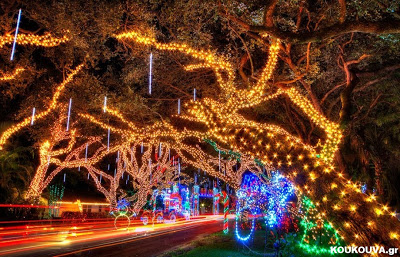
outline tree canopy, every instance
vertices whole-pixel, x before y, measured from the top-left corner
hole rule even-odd
[[[1,101],[0,119],[3,131],[14,123],[32,115],[32,107],[43,110],[49,107],[56,87],[81,63],[85,67],[65,88],[59,99],[66,113],[69,98],[73,99],[72,123],[80,119],[77,113],[101,113],[105,95],[109,105],[118,110],[138,127],[145,128],[159,121],[173,121],[179,98],[185,105],[193,96],[193,89],[196,89],[198,99],[215,99],[223,94],[218,77],[209,69],[197,69],[187,73],[183,67],[193,63],[193,58],[178,51],[160,51],[153,45],[148,46],[125,40],[120,40],[115,36],[127,31],[135,31],[165,44],[176,42],[198,49],[204,49],[230,62],[235,73],[235,88],[245,89],[261,79],[271,45],[279,39],[278,62],[268,85],[279,90],[295,89],[308,99],[317,113],[340,125],[344,135],[334,159],[334,166],[353,180],[366,183],[368,192],[376,191],[383,201],[395,207],[400,208],[400,192],[397,186],[400,178],[400,123],[400,97],[399,93],[400,59],[400,1],[379,0],[363,1],[303,1],[299,0],[281,1],[211,1],[189,0],[163,1],[77,1],[4,1],[0,3],[0,32],[2,36],[0,46],[0,71],[6,76],[23,67],[13,78],[0,81]],[[276,125],[286,130],[306,144],[318,147],[327,138],[323,131],[311,121],[300,107],[292,103],[287,95],[283,95],[241,110],[239,114],[249,120]],[[30,136],[13,135],[5,148],[11,152],[15,146],[32,146],[39,150],[39,144],[50,137],[49,125],[57,120],[58,113],[53,113],[34,126],[27,127]],[[15,61],[10,61],[11,45],[6,37],[14,32],[17,11],[20,7],[23,11],[19,33],[40,36],[50,35],[64,41],[53,45],[41,46],[17,45]],[[106,131],[87,123],[78,123],[82,135],[105,135]],[[148,95],[149,57],[151,51],[153,55],[153,93]],[[180,126],[189,128],[196,125],[180,122]],[[102,122],[113,122],[111,117],[103,117]]]

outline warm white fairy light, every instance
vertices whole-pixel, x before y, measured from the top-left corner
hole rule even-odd
[[[67,84],[71,82],[76,74],[82,69],[83,65],[84,64],[80,64],[74,71],[68,75],[66,79],[58,86],[57,87],[55,92],[49,104],[49,107],[45,110],[39,113],[34,117],[36,121],[45,117],[49,115],[58,105],[58,100],[62,92],[65,88]],[[4,132],[3,133],[0,138],[0,150],[2,150],[5,144],[8,139],[9,138],[18,131],[27,126],[31,123],[33,119],[31,117],[27,117],[22,121],[17,124],[12,126],[9,128]]]
[[[235,75],[231,64],[211,51],[196,50],[184,44],[173,43],[167,44],[157,42],[154,38],[143,36],[136,32],[127,32],[116,36],[119,40],[130,39],[140,44],[151,46],[159,50],[177,51],[190,56],[203,63],[185,66],[187,71],[203,68],[212,69],[223,94],[221,98],[216,100],[207,98],[195,102],[195,93],[193,100],[188,103],[184,114],[179,117],[183,119],[204,124],[207,132],[201,132],[185,130],[179,131],[170,124],[165,122],[159,122],[145,128],[139,128],[122,116],[118,111],[107,108],[107,113],[118,118],[128,129],[112,126],[89,114],[80,113],[81,120],[88,121],[112,132],[123,139],[122,142],[142,142],[141,151],[143,160],[149,160],[149,167],[159,167],[152,164],[147,153],[162,138],[167,138],[171,141],[165,147],[173,147],[185,164],[200,168],[211,175],[220,178],[236,187],[245,166],[232,170],[225,164],[228,160],[212,158],[200,149],[186,144],[184,140],[188,138],[202,139],[210,138],[246,156],[253,162],[255,157],[265,164],[304,167],[308,164],[308,169],[298,171],[305,174],[304,191],[311,195],[320,179],[329,176],[330,172],[334,170],[332,163],[334,155],[341,140],[342,131],[336,123],[330,121],[316,110],[308,99],[298,92],[295,88],[279,89],[270,88],[269,82],[277,62],[280,43],[280,39],[272,39],[267,64],[259,76],[259,80],[249,88],[243,89],[236,88],[234,83]],[[280,127],[272,124],[264,124],[248,120],[239,114],[239,110],[252,107],[275,98],[285,94],[297,106],[318,126],[326,132],[326,139],[320,152],[312,146],[305,144],[299,139]],[[43,157],[47,162],[63,168],[70,167],[83,167],[87,169],[101,192],[103,192],[110,201],[114,199],[115,184],[111,190],[106,190],[98,180],[98,175],[103,173],[93,166],[100,161],[105,155],[121,151],[121,160],[117,157],[117,164],[116,175],[109,179],[117,180],[123,175],[122,162],[132,163],[124,159],[131,148],[123,144],[111,147],[102,146],[104,151],[96,152],[96,157],[85,157],[85,163],[81,159],[74,161],[68,161],[68,166],[63,166],[61,161],[56,158],[52,150],[52,143],[44,142],[41,146],[41,153],[52,158]],[[359,193],[353,187],[353,183],[344,184],[346,180],[343,174],[339,173],[332,177],[337,187],[329,187],[332,193],[342,192],[341,199],[345,200]],[[37,119],[44,117],[55,108],[61,91],[65,86],[64,82],[57,90],[48,110],[38,115]],[[25,120],[2,135],[0,142],[0,149],[9,137],[27,124]],[[332,211],[344,211],[334,202],[333,197],[322,197],[327,210],[336,206]],[[390,212],[381,207],[376,207],[375,214],[379,217]],[[33,187],[32,191],[40,192],[55,172],[37,188]],[[9,36],[0,39],[0,46],[10,43]],[[72,151],[76,159],[84,149],[84,147]],[[360,210],[354,202],[354,207],[347,211],[357,214]],[[24,42],[28,37],[20,35],[17,40],[23,44],[29,44]],[[370,206],[379,206],[374,200],[366,199]],[[219,172],[221,160],[225,168],[223,174]],[[151,181],[157,173],[150,171]],[[41,165],[39,175],[43,171],[45,166]],[[180,98],[178,104],[178,114],[180,114]],[[143,140],[146,145],[146,152],[143,147]],[[148,90],[151,94],[151,83]],[[191,158],[185,157],[188,152]],[[177,167],[180,171],[180,160]],[[125,150],[119,149],[126,146]],[[232,162],[231,167],[236,165]]]

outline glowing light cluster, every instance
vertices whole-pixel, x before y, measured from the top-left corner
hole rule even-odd
[[[193,187],[192,200],[192,216],[199,216],[199,203],[200,205],[199,198],[199,189],[200,189],[199,185],[195,184]],[[196,181],[195,182],[196,184]]]
[[[243,242],[244,242],[250,239],[255,229],[255,220],[254,218],[250,219],[251,227],[249,234],[247,236],[243,236],[240,234],[239,223],[239,214],[236,214],[235,223],[235,234],[237,239]],[[246,213],[244,218],[246,219],[249,217],[247,216],[254,215],[251,213]],[[239,209],[241,208],[240,203],[237,203],[237,209]]]
[[[294,87],[284,91],[291,98],[293,102],[305,112],[312,121],[325,130],[327,137],[326,141],[320,154],[321,159],[330,164],[333,160],[335,152],[338,150],[338,146],[341,141],[342,135],[341,129],[339,128],[339,124],[328,120],[325,116],[322,115],[315,109],[310,101],[302,96]]]
[[[197,59],[203,60],[205,63],[190,64],[185,67],[186,70],[191,71],[201,68],[211,68],[215,73],[217,78],[218,84],[221,88],[224,95],[221,102],[206,98],[201,101],[192,101],[186,105],[187,111],[190,115],[181,115],[180,118],[203,123],[209,128],[207,135],[215,138],[224,143],[231,144],[231,148],[234,148],[235,136],[227,134],[229,127],[260,127],[268,125],[250,121],[245,119],[236,112],[241,109],[251,107],[279,96],[285,94],[314,122],[326,131],[327,135],[327,139],[320,153],[316,153],[312,147],[306,145],[278,126],[272,126],[271,130],[278,130],[277,132],[282,135],[289,136],[294,144],[302,146],[310,150],[316,159],[320,155],[322,162],[331,163],[333,154],[336,150],[341,138],[341,132],[336,124],[328,120],[316,110],[307,98],[303,96],[294,88],[286,89],[279,89],[274,93],[270,93],[265,96],[265,90],[268,86],[268,81],[271,77],[277,62],[280,43],[280,39],[273,39],[269,51],[269,57],[265,68],[262,70],[260,78],[255,85],[247,89],[236,89],[234,86],[234,79],[232,65],[225,61],[225,58],[219,57],[213,53],[194,49],[184,44],[172,43],[159,43],[153,38],[144,36],[134,31],[118,34],[116,38],[120,40],[130,39],[138,43],[154,47],[160,50],[177,51]],[[226,79],[220,72],[222,69],[230,75]],[[221,124],[225,125],[221,129]]]
[[[214,71],[222,95],[217,99],[206,98],[188,102],[182,110],[182,114],[174,118],[203,124],[205,128],[202,132],[176,127],[167,122],[157,122],[147,127],[140,127],[127,119],[118,111],[106,106],[100,115],[110,115],[119,119],[112,125],[102,122],[103,119],[89,113],[78,113],[82,120],[97,125],[110,132],[119,136],[119,142],[109,148],[101,143],[101,139],[94,139],[88,142],[91,149],[93,144],[98,144],[95,154],[86,158],[81,157],[86,147],[85,144],[74,149],[67,156],[71,159],[60,160],[54,157],[47,159],[52,165],[58,166],[34,193],[38,194],[51,180],[51,176],[64,168],[76,168],[82,166],[88,170],[100,191],[104,193],[109,201],[115,203],[115,193],[118,187],[117,183],[111,182],[110,189],[105,189],[98,175],[109,181],[118,181],[123,178],[124,171],[135,178],[143,189],[135,196],[139,206],[148,195],[147,189],[155,182],[158,161],[151,157],[151,151],[143,153],[142,166],[135,162],[135,155],[131,154],[142,141],[147,149],[157,149],[161,141],[165,149],[172,149],[180,158],[181,162],[205,171],[211,176],[220,178],[236,189],[240,187],[242,176],[248,169],[258,175],[263,173],[263,167],[255,164],[255,160],[268,167],[281,167],[284,174],[297,184],[296,190],[303,192],[315,200],[315,205],[325,212],[340,216],[344,220],[335,223],[349,242],[362,244],[366,242],[365,238],[379,238],[394,245],[399,242],[391,228],[399,228],[387,215],[394,216],[387,206],[379,204],[375,196],[362,194],[358,184],[354,183],[339,172],[334,172],[332,161],[341,139],[342,132],[337,124],[330,121],[315,109],[310,101],[293,87],[285,89],[269,87],[268,83],[276,66],[280,43],[278,39],[272,40],[267,64],[261,73],[259,81],[245,89],[235,88],[235,73],[230,63],[213,52],[193,49],[185,44],[173,43],[159,43],[155,39],[133,31],[115,35],[118,40],[130,40],[155,49],[180,52],[193,58],[201,63],[186,66],[186,70],[194,71],[200,68],[209,68]],[[240,109],[249,108],[280,96],[285,94],[311,121],[324,130],[326,137],[324,144],[313,146],[305,144],[298,138],[279,126],[252,121],[239,114]],[[120,158],[117,164],[116,173],[113,177],[95,166],[106,156],[119,153]],[[205,138],[214,140],[221,154],[220,158],[203,150],[201,144]],[[13,134],[29,123],[31,118],[27,119],[6,131],[0,139],[0,147],[4,146],[5,141]],[[344,225],[355,220],[360,224],[369,222],[370,229],[359,232],[354,228]],[[229,158],[220,151],[240,153],[240,164],[237,168],[237,158]],[[44,143],[41,148],[43,156],[51,154],[52,143]],[[61,90],[57,89],[48,111],[54,110]],[[36,116],[35,120],[42,118],[49,113],[45,111]],[[45,166],[46,158],[42,157],[40,165]],[[189,144],[188,139],[198,142],[198,145]]]
[[[5,73],[4,75],[4,72],[2,77],[0,77],[0,82],[3,81],[13,80],[14,79],[21,73],[26,69],[23,68],[17,68],[11,73]]]
[[[235,226],[237,238],[242,241],[247,241],[250,237],[254,230],[254,222],[259,216],[264,217],[267,227],[276,227],[282,218],[289,197],[294,195],[294,188],[290,182],[277,172],[272,172],[272,177],[264,179],[265,177],[260,178],[253,174],[245,174],[241,187],[237,192],[236,224]],[[246,220],[251,220],[251,227],[250,234],[245,237],[241,236],[238,228],[239,218]]]
[[[224,234],[227,234],[229,232],[228,219],[227,214],[228,216],[229,208],[229,195],[224,191],[223,190],[223,195],[224,213],[224,221],[223,230]]]
[[[326,217],[324,213],[319,212],[316,207],[309,198],[305,197],[302,200],[302,207],[303,216],[300,224],[303,230],[302,238],[299,244],[301,248],[305,250],[309,253],[316,254],[335,254],[330,251],[330,246],[338,246],[342,245],[341,239],[338,232],[333,227],[331,223],[325,221]]]
[[[89,137],[82,145],[77,145],[77,141],[81,140],[74,128],[69,131],[65,131],[65,117],[60,116],[52,131],[52,137],[41,145],[40,150],[40,164],[32,181],[27,194],[25,198],[37,197],[62,170],[67,169],[78,169],[85,168],[88,172],[88,177],[90,176],[96,184],[98,190],[103,194],[113,207],[117,202],[116,199],[117,191],[122,180],[126,185],[129,179],[133,187],[139,191],[131,197],[126,197],[126,200],[132,202],[131,210],[137,214],[147,201],[147,197],[151,192],[153,187],[164,187],[173,183],[178,180],[182,183],[189,183],[191,180],[184,174],[178,173],[178,162],[176,158],[170,155],[170,149],[166,146],[163,151],[159,151],[159,144],[154,145],[148,144],[144,144],[144,150],[138,159],[136,152],[142,147],[138,144],[132,144],[128,142],[125,144],[112,146],[107,150],[107,146],[101,143],[101,138],[97,137]],[[114,174],[109,170],[105,171],[98,167],[105,158],[111,155],[117,156],[115,167]],[[69,144],[64,148],[57,147],[65,142]],[[102,184],[102,179],[108,181]]]
[[[162,43],[158,42],[155,38],[143,35],[135,31],[131,31],[118,34],[115,37],[120,40],[128,39],[133,40],[138,43],[145,45],[152,46],[159,50],[177,51],[182,52],[195,58],[204,61],[205,64],[199,64],[195,66],[188,66],[187,69],[191,70],[196,69],[202,67],[213,67],[213,69],[216,73],[217,78],[220,83],[222,83],[225,90],[232,91],[234,90],[232,82],[234,78],[234,74],[232,66],[229,62],[225,61],[224,58],[219,57],[210,51],[197,50],[185,44],[175,43]],[[221,71],[226,72],[228,76],[228,83],[225,83]]]
[[[65,35],[61,37],[53,37],[52,33],[47,33],[43,35],[23,34],[18,34],[18,35],[16,43],[19,45],[42,46],[40,47],[54,47],[66,42],[70,40],[70,38],[69,37]],[[12,44],[14,40],[14,35],[8,34],[4,34],[6,35],[0,36],[0,48],[1,48],[8,44]]]
[[[35,121],[36,121],[45,117],[49,114],[57,107],[59,98],[61,94],[65,88],[67,84],[71,82],[76,74],[82,69],[83,65],[84,64],[81,64],[71,72],[63,82],[58,86],[57,87],[47,109],[35,115]],[[0,138],[0,150],[2,150],[7,140],[14,134],[23,128],[31,124],[32,119],[31,117],[27,117],[22,121],[15,125],[9,128],[4,132],[3,133]]]

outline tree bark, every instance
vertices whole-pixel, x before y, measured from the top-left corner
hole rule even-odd
[[[391,18],[378,21],[355,21],[349,20],[342,23],[336,23],[332,25],[316,31],[298,33],[287,31],[283,31],[276,27],[258,26],[250,25],[244,21],[232,15],[222,14],[240,26],[245,30],[251,32],[268,34],[288,43],[293,43],[302,44],[312,42],[319,42],[333,37],[342,35],[353,32],[357,32],[375,34],[393,34],[400,33],[400,20]]]
[[[347,12],[346,7],[346,0],[338,0],[340,8],[340,23],[343,23],[345,21]]]
[[[351,119],[351,107],[352,109],[351,96],[353,91],[359,81],[358,77],[351,71],[349,71],[350,80],[349,82],[341,93],[340,96],[342,106],[339,114],[340,120],[340,124],[343,126],[347,126]]]
[[[384,192],[382,182],[382,173],[383,175],[382,165],[380,161],[381,160],[374,160],[373,163],[374,163],[375,171],[375,184],[377,191],[377,192],[379,196],[383,196]]]

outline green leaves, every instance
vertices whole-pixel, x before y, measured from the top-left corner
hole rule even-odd
[[[0,188],[4,193],[0,194],[0,202],[5,203],[18,203],[23,201],[23,192],[28,187],[32,177],[33,177],[34,169],[32,161],[33,157],[33,152],[32,148],[24,147],[18,147],[10,151],[0,151]]]

